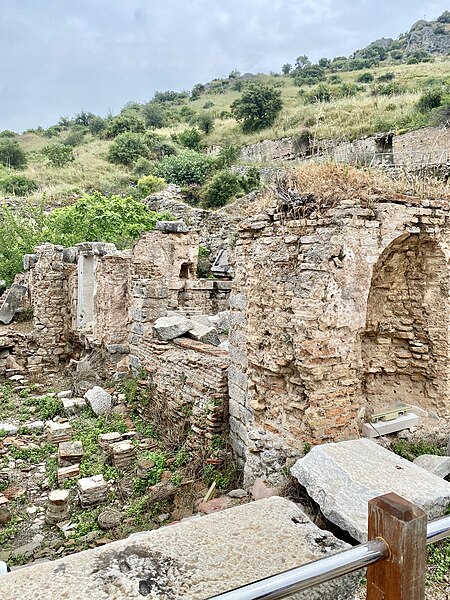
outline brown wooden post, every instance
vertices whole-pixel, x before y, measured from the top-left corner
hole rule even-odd
[[[369,540],[382,537],[390,547],[390,556],[386,559],[369,566],[367,570],[367,600],[425,600],[426,548],[427,516],[423,510],[394,493],[391,493],[369,500],[368,535]]]

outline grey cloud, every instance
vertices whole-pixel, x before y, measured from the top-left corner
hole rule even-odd
[[[223,0],[83,0],[4,0],[0,17],[0,48],[3,58],[0,69],[0,128],[20,130],[40,124],[46,126],[56,122],[61,114],[73,114],[83,108],[101,114],[117,110],[129,100],[146,101],[158,89],[190,89],[195,83],[226,75],[233,69],[253,72],[279,70],[284,62],[293,62],[298,54],[306,54],[314,59],[326,56],[346,55],[380,37],[395,37],[420,18],[433,18],[446,9],[446,3],[437,1],[399,0],[395,2],[384,0]]]

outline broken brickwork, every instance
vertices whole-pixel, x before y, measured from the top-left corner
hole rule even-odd
[[[406,198],[394,202],[380,201],[371,207],[362,207],[351,201],[342,202],[322,213],[295,214],[291,207],[274,201],[270,207],[241,223],[235,254],[235,277],[231,299],[230,365],[229,374],[231,439],[248,479],[262,475],[275,477],[292,457],[303,453],[309,444],[357,437],[364,414],[398,402],[414,404],[443,416],[450,416],[449,387],[449,290],[450,221],[447,202],[425,202],[420,204]]]

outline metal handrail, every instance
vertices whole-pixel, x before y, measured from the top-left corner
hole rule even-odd
[[[303,591],[317,585],[358,570],[389,557],[389,548],[386,542],[380,538],[341,552],[260,580],[210,598],[209,600],[279,600],[293,593]],[[450,536],[450,515],[429,523],[427,527],[427,544],[436,542]]]

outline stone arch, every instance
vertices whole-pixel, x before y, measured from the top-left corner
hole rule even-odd
[[[446,258],[436,239],[423,233],[400,236],[384,250],[374,267],[367,305],[366,326],[362,341],[362,357],[364,376],[363,386],[369,412],[377,411],[398,403],[413,404],[442,415],[450,413],[449,392],[450,371],[449,350],[449,272]]]

